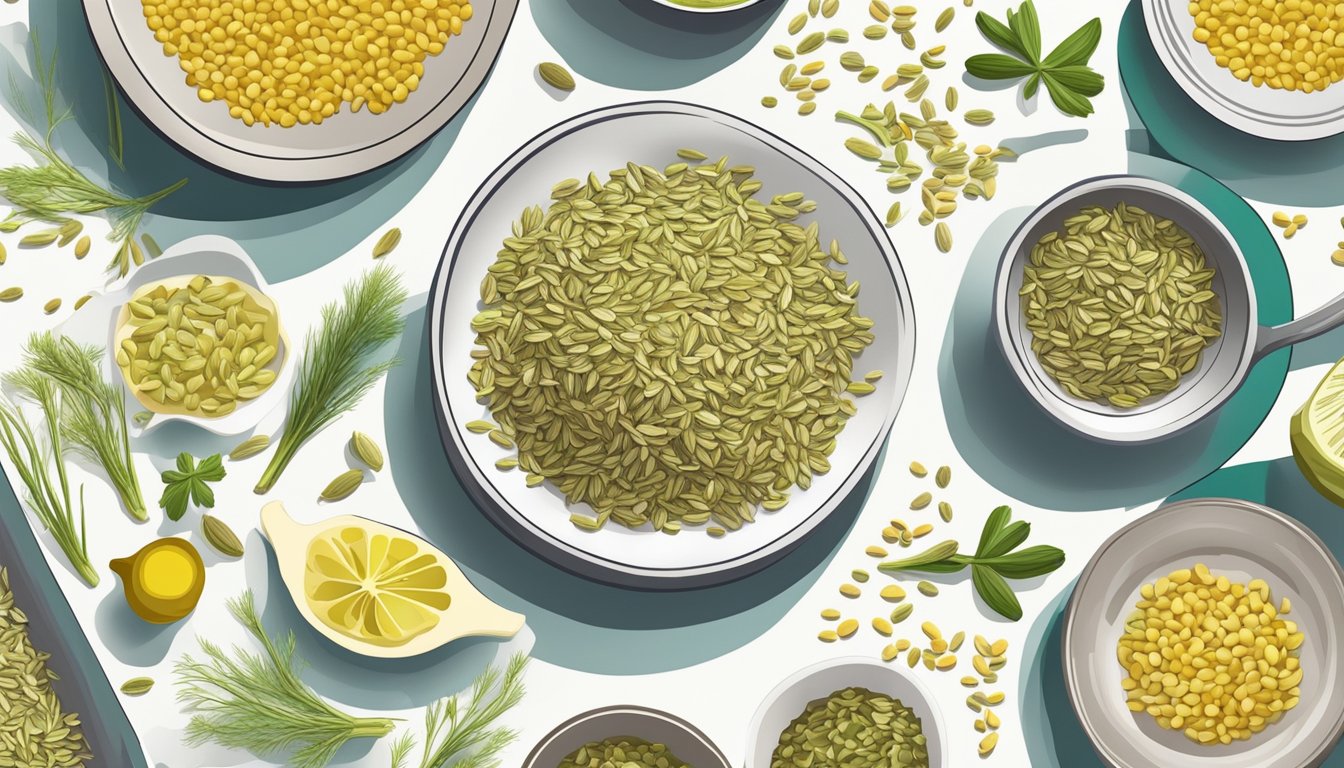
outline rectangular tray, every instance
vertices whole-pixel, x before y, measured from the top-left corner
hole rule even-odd
[[[47,666],[60,677],[51,683],[65,711],[78,713],[93,759],[86,762],[87,768],[147,768],[146,760],[132,728],[83,631],[51,572],[22,507],[9,484],[0,474],[0,565],[7,568],[16,606],[22,609],[29,620],[28,631],[33,647],[51,655]]]

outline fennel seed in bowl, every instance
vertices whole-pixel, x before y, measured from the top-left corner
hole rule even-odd
[[[847,419],[857,411],[852,397],[872,391],[872,385],[854,379],[853,358],[873,342],[872,321],[857,312],[858,283],[848,280],[838,242],[822,248],[817,223],[796,223],[797,217],[816,208],[799,191],[757,200],[762,185],[748,166],[729,167],[727,157],[711,163],[696,150],[682,150],[665,170],[631,163],[601,179],[594,174],[555,185],[549,207],[524,210],[481,284],[482,311],[471,321],[478,338],[468,378],[498,426],[501,447],[517,446],[517,463],[533,486],[549,480],[571,504],[588,503],[596,518],[577,513],[570,518],[584,530],[598,530],[609,521],[675,534],[685,526],[715,525],[732,531],[753,520],[757,507],[776,511],[786,504],[792,487],[809,488],[814,475],[830,470],[829,458]]]
[[[1123,408],[1137,407],[1142,401],[1174,391],[1182,376],[1195,369],[1205,348],[1221,337],[1221,302],[1212,288],[1215,272],[1193,237],[1178,224],[1122,202],[1112,210],[1091,206],[1064,221],[1063,230],[1046,234],[1034,247],[1026,263],[1020,295],[1033,350],[1045,371],[1071,396]]]

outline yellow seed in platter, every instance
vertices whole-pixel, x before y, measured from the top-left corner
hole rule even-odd
[[[1284,239],[1292,239],[1299,229],[1299,225],[1290,222],[1284,230],[1283,235]]]
[[[828,621],[837,621],[841,616],[840,611],[830,608],[821,610],[820,615],[822,619]]]
[[[901,537],[901,532],[891,526],[883,528],[882,535],[885,540],[893,543],[899,541]]]
[[[818,639],[824,642],[834,642],[839,638],[834,630],[823,630],[818,635]]]
[[[907,663],[910,668],[916,667],[919,663],[922,656],[919,648],[911,648],[907,656]]]
[[[991,729],[997,729],[1001,726],[1001,721],[998,715],[993,710],[989,710],[985,713],[985,717],[984,719],[987,726]]]
[[[881,652],[881,657],[883,661],[891,662],[900,652],[899,648],[894,644],[888,644]]]
[[[874,617],[872,620],[872,625],[875,631],[884,636],[890,636],[893,632],[893,626],[887,619],[880,617]]]
[[[991,646],[990,656],[1000,657],[1004,655],[1009,647],[1009,642],[1005,639],[1001,639],[994,642]]]
[[[935,475],[935,480],[938,487],[946,489],[949,484],[951,477],[951,468],[948,466],[940,466]]]
[[[854,619],[846,619],[839,624],[836,631],[839,637],[844,638],[848,638],[855,634],[859,626],[859,622]]]
[[[979,686],[979,680],[972,676],[963,676],[960,680],[961,685],[969,688],[973,688]]]
[[[979,654],[986,656],[994,655],[992,652],[992,647],[989,641],[983,636],[978,634],[974,636],[974,646]]]
[[[928,638],[932,640],[939,639],[942,637],[941,632],[938,627],[931,622],[926,621],[921,625],[921,629]]]
[[[957,631],[949,643],[948,650],[954,653],[958,651],[964,642],[965,634],[963,631]]]
[[[1303,214],[1299,214],[1292,217],[1292,223],[1297,225],[1299,228],[1303,228],[1307,225],[1308,221],[1308,217]]]
[[[823,70],[825,65],[824,61],[816,60],[803,65],[800,69],[800,74],[809,76],[817,73]]]
[[[913,529],[911,533],[913,538],[920,538],[932,532],[934,527],[930,524],[922,524]]]
[[[948,655],[939,656],[935,662],[935,668],[940,671],[947,671],[955,668],[957,661],[957,656],[948,654]]]
[[[930,650],[936,654],[942,654],[947,652],[949,644],[945,639],[941,638],[930,640]]]
[[[563,91],[574,91],[576,83],[571,73],[560,64],[552,62],[543,62],[537,68],[538,74],[545,83],[553,88]]]
[[[910,467],[910,472],[916,477],[924,478],[927,474],[927,469],[920,462],[911,462]]]
[[[888,556],[888,551],[882,547],[873,545],[866,548],[865,553],[869,556],[876,558],[883,558]]]
[[[55,312],[60,308],[62,301],[60,298],[53,298],[44,305],[44,314],[51,314]]]
[[[976,719],[973,725],[974,729],[978,732],[983,733],[987,731],[988,727],[984,719]]]
[[[1285,211],[1275,211],[1272,215],[1271,219],[1273,223],[1281,228],[1287,227],[1288,225],[1292,223],[1292,218]]]
[[[906,593],[904,589],[898,585],[893,584],[883,587],[880,593],[880,597],[885,600],[891,602],[898,602],[906,598]]]
[[[992,674],[993,674],[988,665],[984,656],[976,654],[973,658],[972,664],[977,673],[983,677],[987,677]]]
[[[925,492],[920,494],[912,500],[909,506],[911,510],[917,511],[926,508],[932,501],[932,493]]]
[[[861,594],[861,590],[855,584],[845,583],[839,589],[840,594],[851,599],[859,597]]]

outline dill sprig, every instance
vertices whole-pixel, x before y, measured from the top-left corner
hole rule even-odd
[[[80,516],[76,522],[63,457],[63,447],[59,425],[62,411],[61,396],[55,384],[44,375],[26,367],[5,376],[5,381],[23,397],[41,406],[47,428],[46,447],[39,444],[31,424],[15,405],[0,396],[0,441],[24,484],[28,506],[65,554],[75,570],[90,587],[98,586],[100,579],[89,558],[87,547],[82,485],[80,491]],[[48,467],[49,458],[54,459],[56,474],[54,483]]]
[[[55,55],[45,64],[35,36],[33,40],[35,78],[42,93],[46,128],[44,135],[39,139],[22,132],[15,134],[14,141],[39,161],[37,166],[18,165],[0,169],[0,195],[15,208],[4,222],[6,231],[13,231],[29,221],[43,221],[64,224],[69,214],[107,213],[113,226],[108,239],[120,244],[117,254],[107,268],[122,277],[143,261],[143,254],[134,241],[143,216],[153,205],[182,187],[188,181],[184,179],[160,191],[143,197],[127,198],[97,184],[61,157],[54,148],[53,137],[57,128],[72,116],[70,108],[58,109],[56,101]],[[22,112],[27,112],[27,100],[17,96],[16,84],[10,76],[10,89],[16,93],[13,100]],[[31,114],[24,115],[35,122]]]
[[[463,705],[457,696],[442,699],[427,707],[425,717],[425,741],[418,768],[495,768],[499,765],[498,755],[517,738],[517,731],[493,725],[496,720],[522,700],[525,690],[522,679],[528,659],[524,654],[515,654],[502,673],[494,666],[489,667],[474,681],[467,704]],[[391,768],[409,768],[408,761],[415,737],[408,733],[399,738],[392,747]]]
[[[367,358],[384,344],[400,335],[405,324],[399,310],[407,295],[396,272],[383,264],[345,286],[343,303],[323,306],[320,328],[307,336],[299,372],[292,389],[288,412],[276,452],[255,489],[257,493],[266,493],[279,478],[304,442],[328,425],[340,415],[353,408],[384,374],[398,363],[396,359],[370,364]]]
[[[178,698],[193,714],[186,730],[186,742],[193,747],[210,741],[263,756],[291,750],[287,764],[299,768],[323,768],[346,742],[355,738],[381,738],[393,729],[395,721],[385,718],[356,718],[328,704],[299,678],[301,663],[295,660],[295,635],[291,632],[278,646],[262,627],[250,590],[227,603],[232,615],[260,642],[265,654],[257,655],[235,646],[232,656],[206,638],[198,638],[206,659],[199,661],[185,654],[175,667],[178,678]]]
[[[119,387],[106,381],[98,367],[103,352],[95,346],[82,346],[68,338],[48,331],[32,334],[25,350],[26,360],[31,369],[53,380],[60,390],[63,403],[60,425],[62,435],[80,455],[102,467],[118,493],[128,513],[137,520],[145,521],[149,518],[132,458],[126,424],[125,399]]]

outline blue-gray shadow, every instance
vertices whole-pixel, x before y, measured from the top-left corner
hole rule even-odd
[[[785,3],[771,0],[730,13],[698,14],[667,7],[647,0],[545,0],[529,3],[537,27],[569,67],[584,78],[615,87],[646,91],[676,89],[699,81],[739,60],[760,40]]]
[[[316,184],[272,184],[235,176],[193,158],[165,139],[119,94],[125,169],[111,160],[103,65],[83,17],[75,3],[41,2],[30,5],[30,27],[39,40],[44,60],[56,56],[57,88],[61,103],[72,108],[73,119],[57,131],[57,146],[66,159],[97,181],[105,181],[120,193],[137,196],[156,192],[186,177],[187,185],[160,202],[144,220],[144,227],[163,247],[198,234],[221,234],[241,242],[270,282],[278,282],[310,271],[340,256],[384,224],[426,185],[449,151],[475,103],[475,97],[433,138],[397,161],[352,178]],[[14,74],[37,121],[42,121],[40,94],[22,72],[32,68],[32,52],[17,25],[6,30],[7,44],[0,49],[0,65]],[[89,258],[110,260],[110,244],[99,244]],[[17,113],[8,87],[1,90],[10,113]],[[26,57],[21,68],[15,69],[15,56]]]
[[[1344,328],[1340,328],[1308,341],[1299,343],[1294,349],[1291,367],[1294,370],[1325,364],[1335,364],[1344,354]]]
[[[1190,99],[1166,70],[1147,33],[1140,0],[1132,0],[1122,19],[1118,36],[1119,72],[1130,101],[1158,145],[1172,158],[1210,174],[1243,196],[1288,205],[1322,206],[1344,204],[1344,185],[1337,183],[1344,164],[1344,135],[1303,142],[1274,141],[1251,136],[1220,122]]]
[[[993,335],[993,285],[1002,248],[1030,211],[1018,208],[1005,214],[991,224],[970,257],[956,298],[940,361],[939,374],[945,416],[959,453],[976,472],[997,489],[1034,506],[1082,511],[1132,506],[1160,497],[1198,477],[1187,476],[1190,453],[1202,454],[1214,429],[1215,418],[1176,438],[1149,446],[1113,446],[1086,440],[1056,423],[1031,400],[1008,365]]]
[[[34,647],[51,655],[46,666],[60,678],[52,681],[52,686],[66,711],[80,712],[83,732],[94,758],[89,764],[91,768],[111,767],[144,768],[146,763],[131,726],[81,626],[53,575],[23,509],[8,482],[0,476],[0,567],[6,567],[15,603],[28,617],[27,633]],[[102,579],[116,578],[100,564],[95,564]]]
[[[144,621],[132,611],[127,602],[118,576],[108,571],[104,578],[117,580],[116,587],[100,601],[94,615],[94,626],[103,645],[122,662],[133,666],[146,668],[155,666],[166,658],[174,638],[186,622],[182,621],[169,624],[155,624]]]
[[[531,655],[559,666],[600,674],[645,674],[683,668],[725,655],[764,633],[788,612],[819,577],[845,537],[866,500],[876,470],[870,471],[835,513],[790,554],[763,571],[727,585],[691,591],[656,593],[628,590],[593,582],[559,569],[520,546],[494,526],[472,503],[447,461],[432,408],[432,374],[426,340],[424,310],[411,314],[399,352],[402,364],[388,375],[384,415],[388,440],[388,463],[400,497],[427,538],[453,557],[484,595],[511,610],[524,614],[537,639]]]
[[[1064,677],[1062,654],[1062,635],[1065,608],[1073,589],[1072,583],[1058,598],[1049,605],[1032,627],[1027,639],[1018,697],[1028,755],[1034,768],[1104,768],[1075,714],[1069,699]]]

